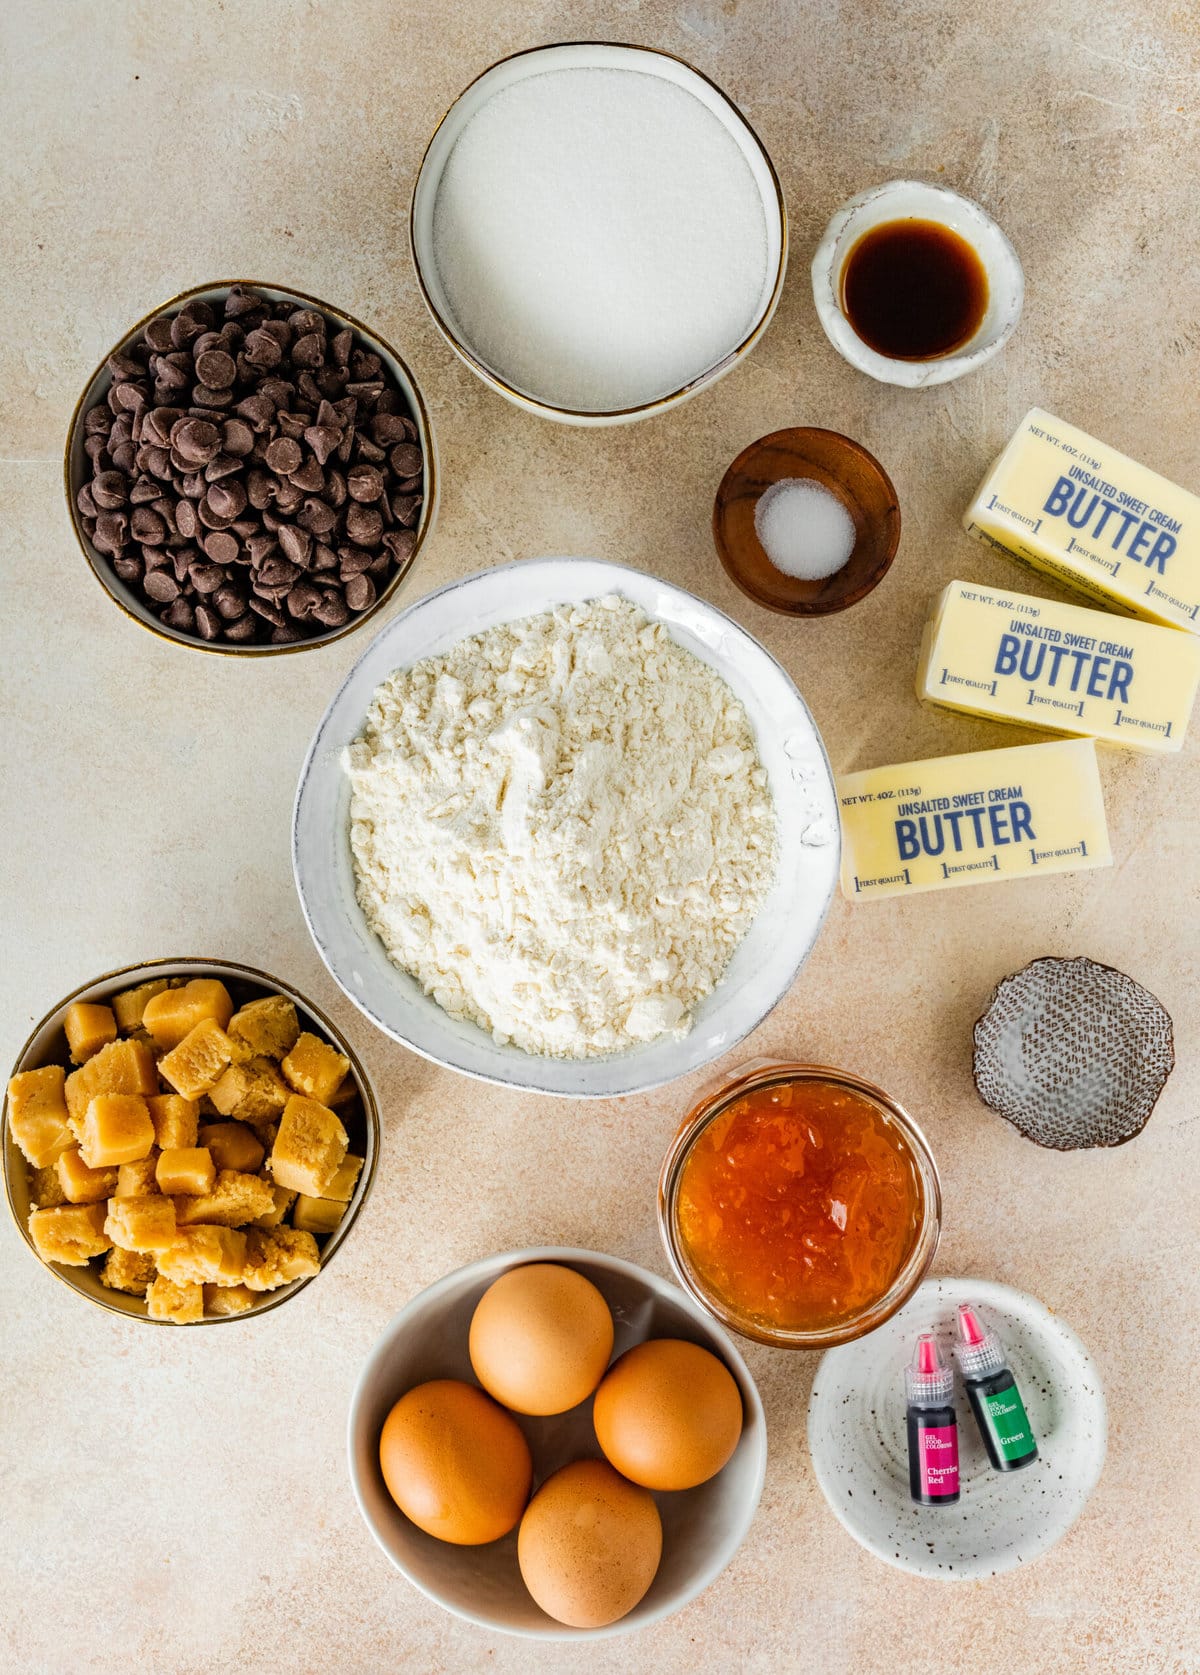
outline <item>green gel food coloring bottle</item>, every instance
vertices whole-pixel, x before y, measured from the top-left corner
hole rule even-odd
[[[969,1402],[993,1469],[1004,1472],[1016,1470],[1037,1460],[1038,1451],[1023,1400],[997,1334],[983,1326],[974,1305],[959,1304],[955,1349]]]

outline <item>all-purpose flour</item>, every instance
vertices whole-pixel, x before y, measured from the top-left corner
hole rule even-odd
[[[361,738],[346,753],[352,785],[351,839],[360,905],[396,965],[411,973],[451,1016],[469,1020],[532,1053],[569,1057],[600,1055],[690,1028],[692,1006],[713,989],[766,896],[776,864],[776,815],[745,710],[724,681],[626,599],[610,596],[487,630],[386,680],[375,693]]]

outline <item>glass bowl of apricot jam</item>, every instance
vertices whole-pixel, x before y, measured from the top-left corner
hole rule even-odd
[[[684,1120],[665,1158],[659,1184],[659,1227],[677,1279],[725,1325],[752,1340],[779,1347],[821,1350],[863,1336],[893,1315],[911,1296],[931,1265],[940,1233],[941,1197],[937,1169],[921,1130],[904,1109],[882,1090],[853,1075],[823,1066],[758,1061],[705,1098]]]

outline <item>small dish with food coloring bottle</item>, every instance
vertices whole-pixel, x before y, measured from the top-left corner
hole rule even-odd
[[[881,464],[857,442],[829,429],[798,427],[773,432],[748,446],[729,466],[717,491],[713,515],[713,538],[723,567],[741,590],[756,603],[786,615],[815,616],[838,612],[859,601],[877,586],[891,565],[900,539],[900,513],[895,490]]]
[[[999,353],[1019,322],[1024,296],[1024,271],[1012,243],[980,204],[948,188],[912,180],[894,180],[850,198],[830,220],[812,261],[812,284],[817,313],[828,338],[850,364],[885,383],[917,389],[948,382],[982,366]]]

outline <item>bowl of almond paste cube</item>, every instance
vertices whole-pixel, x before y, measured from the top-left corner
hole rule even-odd
[[[348,1234],[371,1186],[378,1154],[379,1120],[373,1089],[353,1050],[315,1005],[272,976],[229,962],[192,959],[134,965],[83,985],[46,1015],[27,1041],[8,1082],[3,1114],[3,1162],[8,1205],[28,1246],[49,1271],[91,1302],[160,1325],[210,1324],[260,1314],[293,1296],[320,1273]]]

